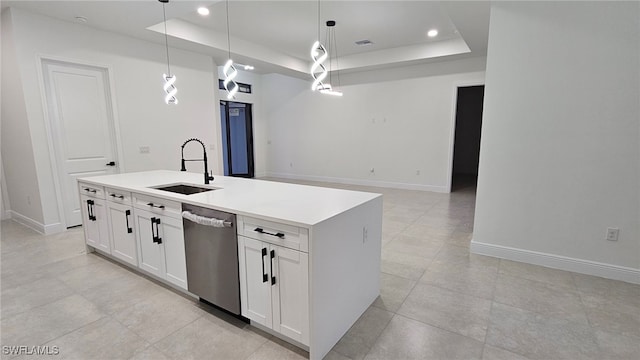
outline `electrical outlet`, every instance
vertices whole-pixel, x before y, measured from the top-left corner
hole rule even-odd
[[[290,163],[290,167],[293,167],[293,163],[291,161]]]
[[[139,147],[139,152],[142,154],[146,154],[150,153],[150,147],[148,146],[143,146]]]
[[[375,172],[375,168],[371,168],[370,171],[371,174],[374,174]]]
[[[420,170],[416,170],[416,175],[420,175]]]
[[[606,240],[611,241],[616,241],[618,240],[619,230],[618,228],[607,228],[607,231]]]

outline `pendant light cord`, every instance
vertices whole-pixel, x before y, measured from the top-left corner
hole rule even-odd
[[[321,20],[320,11],[320,0],[318,0],[317,7],[317,14],[318,18],[317,27],[317,39],[319,42],[320,38],[320,18]]]
[[[167,60],[168,76],[171,77],[170,64],[169,57],[168,38],[167,31],[166,16],[165,5],[166,4],[162,3],[163,9],[163,13],[165,38],[166,56]]]
[[[226,0],[226,22],[227,28],[228,48],[228,58],[231,59],[230,42],[230,34],[229,15],[229,0]]]

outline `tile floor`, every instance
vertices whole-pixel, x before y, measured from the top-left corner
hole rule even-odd
[[[352,186],[311,183],[310,184],[384,193],[384,208],[381,295],[325,358],[334,359],[637,359],[640,352],[640,286],[562,271],[470,254],[468,249],[472,231],[475,196],[473,188],[464,188],[452,194],[445,194]],[[81,227],[51,236],[42,236],[11,221],[1,223],[1,311],[0,324],[2,345],[46,345],[58,347],[61,355],[53,358],[87,359],[304,359],[308,354],[226,315],[211,309],[97,255],[85,253]]]

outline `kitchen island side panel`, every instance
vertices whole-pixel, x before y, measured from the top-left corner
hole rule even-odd
[[[323,358],[374,301],[380,293],[380,277],[382,222],[382,195],[313,226],[311,230],[310,269],[310,358],[314,360]]]

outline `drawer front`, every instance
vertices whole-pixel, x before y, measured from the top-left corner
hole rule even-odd
[[[81,183],[79,183],[80,194],[95,198],[105,199],[105,195],[104,188],[100,186],[93,185],[79,182]]]
[[[118,189],[105,188],[106,195],[106,199],[109,201],[116,203],[131,205],[132,203],[132,198],[131,193],[127,191],[117,190]]]
[[[308,229],[280,223],[253,218],[244,216],[240,216],[238,222],[238,234],[251,238],[296,250],[308,252],[309,246],[308,242],[309,234]]]
[[[133,194],[133,203],[135,207],[140,209],[149,211],[156,214],[168,216],[181,219],[182,218],[181,213],[181,203],[179,202],[169,200],[146,195],[140,194]]]

